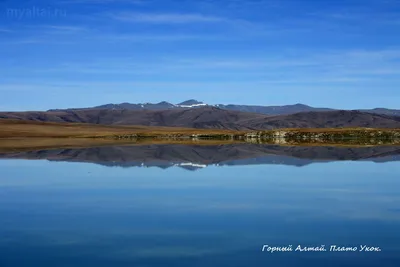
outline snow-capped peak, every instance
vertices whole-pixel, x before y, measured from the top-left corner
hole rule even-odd
[[[195,99],[191,99],[180,103],[176,105],[178,107],[189,108],[202,106],[206,106],[207,104],[204,103],[196,100]]]

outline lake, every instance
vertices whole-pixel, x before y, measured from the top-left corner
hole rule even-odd
[[[297,147],[270,145],[239,144],[235,145],[165,145],[115,146],[80,149],[57,149],[0,153],[0,267],[12,267],[149,266],[324,266],[400,266],[400,147]],[[301,249],[325,246],[325,251],[296,251],[299,245]],[[291,245],[293,251],[271,253],[271,249],[287,248]],[[330,251],[336,245],[337,250],[357,247],[355,251]],[[367,246],[371,251],[360,251],[360,246]]]

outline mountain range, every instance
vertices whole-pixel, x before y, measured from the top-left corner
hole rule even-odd
[[[284,106],[257,106],[235,105],[210,105],[191,99],[175,105],[164,101],[156,104],[147,103],[143,104],[131,104],[127,103],[117,104],[109,104],[88,108],[56,109],[44,111],[10,112],[0,112],[0,119],[13,119],[46,122],[59,122],[86,123],[108,125],[127,125],[160,126],[194,128],[241,130],[264,130],[282,128],[329,128],[352,127],[383,128],[400,128],[400,111],[385,109],[363,110],[334,110],[326,108],[315,108],[300,104]]]
[[[65,110],[41,112],[0,112],[0,119],[8,119],[25,120],[45,122],[61,122],[86,123],[108,125],[129,125],[160,126],[194,128],[215,129],[246,130],[264,130],[282,128],[327,128],[350,127],[385,128],[400,128],[400,116],[395,116],[369,113],[358,111],[319,111],[303,112],[285,115],[275,115],[273,116],[254,113],[227,110],[211,106],[205,106],[196,108],[185,108],[161,110],[139,110],[117,109],[87,109]]]
[[[137,110],[164,110],[168,109],[191,108],[208,106],[212,106],[227,110],[257,113],[268,115],[284,115],[302,112],[319,111],[333,111],[338,109],[319,107],[314,107],[299,103],[291,105],[273,106],[248,105],[228,104],[221,104],[211,105],[194,99],[190,99],[180,103],[174,104],[164,101],[157,103],[142,103],[134,104],[130,103],[108,104],[86,108],[72,108],[66,110],[98,109]],[[400,115],[400,110],[381,108],[377,108],[373,109],[358,109],[358,111],[377,114],[392,115]],[[60,111],[60,109],[52,109],[51,111]]]

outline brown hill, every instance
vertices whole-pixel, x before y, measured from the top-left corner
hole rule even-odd
[[[0,119],[10,119],[29,120],[47,122],[73,122],[112,125],[133,125],[156,126],[169,126],[178,127],[201,128],[228,129],[238,130],[243,129],[249,129],[245,122],[250,119],[265,118],[265,115],[243,112],[225,110],[213,107],[201,107],[203,108],[185,109],[151,110],[127,110],[97,109],[75,110],[54,111],[42,112],[4,112],[0,113]]]
[[[247,130],[285,128],[326,128],[349,127],[390,128],[400,128],[400,116],[383,115],[357,111],[331,111],[305,112],[287,115],[269,116],[260,114],[236,111],[231,111],[214,107],[206,106],[204,107],[186,109],[182,108],[178,109],[158,110],[130,110],[94,109],[39,112],[4,112],[0,113],[0,118],[7,119],[29,120],[47,122],[70,122],[87,123],[107,125],[133,125],[156,126],[182,127],[216,129]]]
[[[359,111],[353,111],[341,110],[339,111],[309,112],[305,112],[287,115],[272,116],[259,119],[255,119],[247,122],[247,126],[255,129],[278,128],[328,128],[351,127],[382,128],[400,128],[400,116],[394,116],[368,113]]]

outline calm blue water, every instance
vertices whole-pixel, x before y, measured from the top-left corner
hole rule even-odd
[[[337,161],[309,164],[301,167],[288,165],[270,164],[223,166],[197,166],[196,171],[174,166],[168,168],[146,167],[121,168],[81,162],[57,162],[42,160],[2,159],[0,164],[0,267],[23,267],[138,266],[142,267],[169,266],[385,266],[400,266],[400,161],[380,163],[369,161]],[[316,246],[325,245],[328,250],[333,244],[349,247],[364,245],[380,247],[381,252],[261,252],[262,245],[279,246]]]

